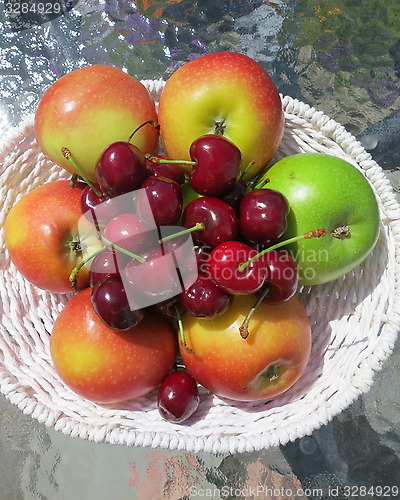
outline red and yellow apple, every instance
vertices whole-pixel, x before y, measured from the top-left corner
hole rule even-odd
[[[177,350],[176,335],[172,326],[160,316],[146,312],[139,325],[123,332],[118,332],[107,327],[96,315],[91,302],[91,289],[87,288],[72,297],[58,316],[53,328],[50,344],[51,357],[56,371],[63,382],[80,396],[98,403],[115,403],[139,397],[155,389],[173,367]]]
[[[77,69],[63,76],[49,87],[40,100],[35,117],[35,132],[38,143],[42,151],[55,162],[70,172],[76,173],[71,163],[61,154],[61,148],[68,148],[79,167],[90,181],[95,182],[95,166],[101,154],[107,146],[116,141],[127,141],[132,132],[140,125],[149,120],[157,121],[155,106],[148,91],[140,81],[117,68],[106,65],[93,65]],[[146,153],[154,153],[158,143],[158,130],[149,124],[141,128],[134,136],[130,142]]]
[[[277,88],[268,74],[261,65],[248,56],[234,52],[218,52],[199,57],[184,64],[168,79],[160,97],[158,112],[161,138],[168,156],[175,159],[190,160],[189,149],[192,142],[204,134],[219,133],[232,141],[242,152],[242,171],[254,160],[254,164],[247,172],[245,178],[251,178],[269,163],[279,146],[283,134],[284,118],[281,101]]]
[[[301,376],[307,364],[311,348],[311,332],[309,318],[303,306],[297,297],[278,305],[269,305],[261,303],[249,321],[249,336],[244,339],[240,334],[240,327],[257,299],[252,295],[234,296],[232,304],[226,313],[212,320],[197,318],[188,314],[183,316],[183,326],[187,347],[191,349],[192,354],[180,345],[181,355],[188,371],[198,382],[213,393],[223,397],[238,401],[261,401],[273,398],[290,388]]]
[[[80,197],[84,183],[77,183],[74,187],[70,187],[68,181],[61,180],[46,183],[34,189],[22,197],[11,209],[6,218],[4,230],[5,242],[11,260],[22,275],[30,282],[37,287],[50,292],[59,293],[72,293],[72,289],[69,277],[72,270],[82,261],[85,256],[94,252],[102,246],[97,238],[94,226],[82,216],[80,205]],[[78,290],[88,286],[88,272],[89,266],[84,265],[80,271],[77,278]]]

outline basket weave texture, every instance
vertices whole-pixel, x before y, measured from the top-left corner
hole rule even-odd
[[[374,376],[393,349],[400,323],[399,290],[400,268],[400,208],[390,184],[383,171],[349,132],[344,127],[321,112],[288,96],[282,97],[286,122],[283,140],[274,161],[299,152],[323,152],[345,159],[361,170],[371,183],[379,203],[381,218],[380,238],[372,254],[351,273],[334,282],[300,290],[300,297],[310,317],[313,333],[313,343],[310,361],[303,376],[289,391],[268,404],[256,405],[245,403],[232,404],[206,392],[202,396],[199,410],[187,425],[168,423],[161,418],[156,407],[156,392],[129,402],[112,405],[99,405],[80,398],[60,381],[52,365],[49,350],[49,341],[53,323],[69,297],[40,291],[22,278],[10,261],[4,242],[3,228],[5,219],[11,207],[26,193],[42,183],[68,177],[67,173],[44,157],[36,143],[33,126],[34,117],[30,116],[5,138],[0,147],[0,189],[3,202],[0,219],[0,242],[2,250],[0,265],[0,290],[3,309],[0,330],[0,391],[14,404],[37,420],[66,434],[94,441],[125,445],[158,447],[198,452],[225,453],[252,451],[280,445],[311,433],[350,405],[353,400],[370,388]],[[156,103],[164,84],[162,80],[145,80],[145,84]]]

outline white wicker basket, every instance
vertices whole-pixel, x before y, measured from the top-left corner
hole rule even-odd
[[[12,205],[34,187],[48,181],[68,177],[67,173],[47,160],[39,150],[35,140],[32,115],[5,138],[0,148],[0,189],[3,202],[0,221],[1,271],[0,289],[3,308],[0,335],[0,390],[15,405],[41,422],[67,434],[99,442],[212,452],[244,452],[280,445],[308,434],[331,419],[371,386],[375,374],[392,351],[400,324],[399,293],[400,208],[388,180],[381,169],[355,138],[338,123],[308,105],[286,96],[282,97],[286,120],[284,137],[275,160],[299,152],[326,152],[346,159],[362,170],[374,188],[381,211],[381,233],[376,248],[363,264],[340,280],[301,291],[300,295],[311,319],[313,331],[313,344],[310,362],[303,376],[290,390],[267,405],[238,404],[234,406],[210,394],[203,394],[198,413],[189,425],[172,424],[161,419],[156,408],[156,392],[124,404],[102,406],[80,398],[62,383],[54,371],[49,353],[49,341],[52,325],[69,297],[46,293],[32,286],[20,276],[11,262],[4,244],[3,230],[5,218]],[[144,81],[156,103],[164,81]]]

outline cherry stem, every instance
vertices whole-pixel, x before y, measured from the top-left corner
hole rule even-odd
[[[76,292],[77,288],[77,276],[81,268],[88,262],[106,249],[106,247],[103,247],[94,252],[89,256],[82,260],[71,272],[69,278],[72,287]]]
[[[203,223],[197,223],[196,225],[192,227],[178,232],[167,236],[159,240],[159,243],[162,244],[176,237],[182,236],[197,230],[204,230],[205,226]]]
[[[102,241],[103,241],[114,249],[114,248],[119,251],[131,257],[136,260],[137,260],[141,263],[145,263],[147,261],[144,258],[117,245],[112,242],[103,236],[101,236]]]
[[[248,261],[239,264],[238,267],[239,272],[243,272],[249,264],[268,252],[276,249],[290,244],[303,239],[310,239],[316,237],[322,237],[326,235],[326,231],[323,227],[322,229],[318,229],[309,231],[305,233],[288,239],[277,243],[266,249],[265,249],[249,259]]]
[[[187,353],[192,354],[193,350],[188,347],[185,338],[182,319],[181,320],[181,315],[178,307],[175,304],[175,310],[177,317],[178,326],[180,343]]]
[[[255,163],[254,159],[253,161],[250,162],[243,171],[244,172],[241,172],[239,176],[239,180],[240,180],[246,175],[249,170]]]
[[[270,180],[267,176],[268,176],[268,171],[266,172],[261,174],[257,179],[253,188],[254,189],[260,189],[266,184],[271,181]]]
[[[148,124],[151,124],[154,128],[158,130],[160,129],[160,124],[153,120],[147,120],[136,128],[130,135],[128,138],[127,142],[130,142],[134,135],[144,126]]]
[[[172,160],[158,157],[153,155],[147,152],[144,156],[147,160],[153,163],[160,164],[172,164],[189,165],[193,166],[197,164],[197,162],[196,161],[186,160]]]
[[[240,334],[243,339],[247,338],[249,334],[249,330],[248,329],[249,323],[254,313],[263,300],[269,292],[271,287],[267,286],[266,286],[262,293],[257,300],[250,310],[248,314],[239,329]]]
[[[61,147],[61,151],[64,157],[68,160],[69,160],[72,165],[78,173],[79,175],[84,181],[95,193],[99,198],[100,200],[103,198],[103,194],[95,188],[95,187],[86,177],[72,156],[72,155],[69,149],[65,147]]]

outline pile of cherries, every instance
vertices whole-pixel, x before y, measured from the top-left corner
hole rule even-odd
[[[295,294],[298,284],[298,272],[295,262],[288,252],[280,248],[274,249],[286,228],[286,218],[289,209],[287,201],[280,192],[263,187],[257,179],[249,184],[241,179],[241,153],[235,145],[223,136],[209,134],[199,138],[192,143],[190,150],[191,161],[172,160],[165,157],[145,154],[129,142],[116,142],[106,148],[96,166],[96,183],[87,185],[81,193],[81,211],[96,224],[105,245],[92,259],[90,274],[93,307],[101,320],[111,328],[122,331],[138,325],[143,316],[143,308],[133,309],[127,297],[139,291],[143,283],[152,307],[173,320],[180,320],[180,315],[185,313],[204,318],[211,318],[226,312],[235,294],[256,294],[259,302],[275,304],[288,300]],[[186,379],[190,374],[180,370],[178,375],[169,374],[159,392],[159,407],[161,415],[175,421],[182,421],[198,403],[197,386]],[[188,264],[188,276],[191,285],[183,289],[184,280],[178,263],[189,261],[192,256],[194,264]],[[189,183],[195,197],[185,205],[183,186]],[[174,391],[174,381],[167,378],[171,376],[179,380],[180,391]],[[121,273],[132,286],[128,295]],[[243,337],[247,336],[246,327],[241,333]]]

